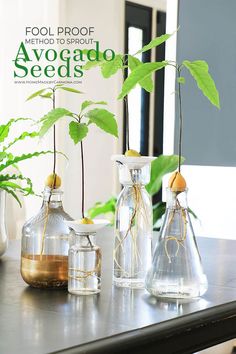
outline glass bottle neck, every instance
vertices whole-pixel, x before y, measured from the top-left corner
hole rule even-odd
[[[43,195],[43,206],[48,205],[49,205],[50,208],[57,208],[62,207],[62,198],[63,192],[60,190],[54,189],[50,190],[52,189],[46,187],[44,190]]]
[[[95,246],[96,240],[96,234],[92,233],[82,233],[72,232],[73,242],[75,244],[81,247],[87,248],[91,248]]]
[[[167,208],[171,209],[182,208],[186,209],[188,208],[187,199],[187,188],[185,191],[181,192],[172,192],[170,188],[167,188]]]
[[[139,185],[143,185],[143,186],[149,183],[150,179],[150,166],[146,165],[141,168],[130,168],[129,166],[125,165],[119,165],[119,179],[121,184],[124,185],[135,185],[135,184]]]

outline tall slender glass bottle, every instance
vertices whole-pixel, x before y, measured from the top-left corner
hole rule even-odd
[[[116,210],[115,231],[115,242],[113,254],[114,260],[114,266],[113,281],[116,286],[135,288],[143,288],[146,273],[151,264],[152,248],[152,204],[150,196],[144,187],[150,180],[150,163],[153,158],[149,157],[126,157],[122,155],[117,155],[112,158],[119,163],[119,178],[123,188],[118,198]]]
[[[146,288],[148,292],[157,297],[176,298],[194,298],[203,295],[207,289],[207,278],[203,271],[201,260],[198,249],[194,233],[189,215],[186,196],[188,190],[178,191],[173,191],[170,187],[167,190],[167,206],[163,224],[161,229],[159,241],[156,246],[151,267],[146,276]]]
[[[24,224],[22,232],[21,268],[21,275],[25,282],[34,287],[43,288],[63,288],[67,287],[68,279],[68,251],[69,247],[68,236],[70,231],[68,226],[64,222],[73,219],[64,211],[62,203],[62,191],[58,189],[51,190],[49,187],[45,187],[43,198],[43,203],[39,213]]]

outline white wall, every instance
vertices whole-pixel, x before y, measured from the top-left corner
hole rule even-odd
[[[100,41],[101,48],[109,47],[118,52],[123,52],[124,26],[124,0],[88,0],[84,1],[72,0],[1,0],[0,5],[0,32],[1,44],[4,55],[0,55],[0,72],[1,76],[0,87],[0,111],[2,122],[6,122],[11,117],[27,116],[37,120],[51,109],[51,104],[40,99],[36,99],[25,103],[26,96],[42,87],[38,85],[20,85],[14,84],[13,75],[13,60],[20,42],[25,36],[24,32],[25,26],[57,26],[58,24],[68,26],[79,26],[83,25],[95,27],[95,38]],[[57,97],[57,105],[64,106],[73,111],[77,111],[82,100],[86,99],[97,100],[106,100],[109,104],[107,108],[116,115],[120,132],[120,139],[118,140],[99,131],[96,127],[92,127],[89,137],[85,141],[84,145],[85,151],[86,179],[86,209],[99,200],[104,201],[112,195],[117,193],[119,186],[117,182],[116,168],[110,160],[110,155],[121,151],[123,114],[122,103],[116,100],[122,83],[121,75],[117,75],[107,80],[103,80],[97,68],[86,73],[81,86],[77,87],[87,94],[79,96],[62,92]],[[81,200],[80,183],[80,159],[79,146],[75,147],[67,135],[67,121],[59,123],[57,131],[58,149],[63,151],[69,156],[69,163],[62,157],[58,158],[59,173],[63,178],[64,200],[65,209],[74,217],[80,217],[80,204]],[[48,156],[22,163],[22,172],[31,178],[38,193],[42,191],[46,176],[50,173],[52,164],[52,156]],[[20,213],[16,204],[13,209],[18,211],[11,233],[11,237],[20,236],[20,228],[25,219],[36,213],[42,203],[38,197],[31,197],[24,200],[25,207]],[[27,151],[52,148],[51,133],[40,143],[27,140],[17,149],[17,153]],[[161,10],[165,10],[165,0],[137,0],[137,3],[157,8]]]
[[[98,1],[89,0],[82,3],[75,0],[63,0],[61,3],[61,23],[69,26],[80,25],[95,26],[95,39],[99,41],[101,49],[111,48],[116,52],[123,52],[123,44],[124,32],[123,25],[124,21],[123,2],[102,0]],[[115,178],[115,168],[110,159],[111,155],[117,151],[121,145],[115,138],[102,132],[97,128],[91,125],[91,130],[88,137],[84,140],[85,160],[86,171],[85,174],[86,199],[85,203],[87,208],[91,206],[97,201],[104,201],[110,197],[113,191],[115,193],[115,186],[114,182]],[[79,105],[82,100],[88,99],[97,101],[102,100],[108,102],[108,109],[115,114],[120,128],[120,136],[122,136],[122,104],[116,100],[122,81],[121,75],[116,75],[109,79],[105,80],[102,78],[98,68],[86,72],[83,81],[81,88],[85,95],[78,97],[64,94],[60,103],[74,111],[78,111]],[[65,205],[68,211],[76,218],[80,217],[80,194],[80,157],[79,146],[75,147],[68,136],[62,133],[61,138],[64,144],[65,152],[70,160],[69,167],[65,170],[64,177]],[[61,131],[68,128],[64,127]]]
[[[0,115],[1,123],[4,123],[13,117],[30,117],[36,120],[43,116],[49,109],[49,103],[39,100],[25,102],[26,98],[33,92],[40,88],[38,85],[20,85],[14,84],[13,71],[13,64],[12,60],[15,58],[19,44],[25,36],[25,26],[31,26],[56,25],[58,20],[58,0],[42,0],[39,2],[35,0],[2,0],[0,3],[0,36],[1,44],[0,67]],[[40,198],[36,197],[29,197],[24,199],[24,206],[21,211],[15,201],[10,197],[8,200],[8,211],[9,221],[8,225],[10,233],[10,237],[19,237],[21,232],[21,227],[24,221],[37,211],[41,204]],[[23,162],[20,166],[24,174],[31,178],[34,183],[35,189],[38,192],[42,191],[45,177],[49,174],[50,168],[51,157],[34,158],[27,162]],[[52,148],[49,137],[43,140],[45,141],[39,143],[31,140],[26,140],[23,144],[19,143],[14,151],[15,156],[25,152],[31,152],[37,150]],[[13,135],[15,136],[21,133],[23,128],[28,128],[23,124],[14,125]]]

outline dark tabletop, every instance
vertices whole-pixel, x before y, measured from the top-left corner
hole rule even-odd
[[[198,242],[205,271],[208,277],[209,287],[207,292],[202,298],[189,302],[177,300],[169,301],[162,301],[150,296],[143,290],[132,290],[112,287],[112,255],[113,241],[112,230],[108,228],[105,232],[99,233],[98,242],[102,247],[103,257],[102,280],[102,292],[98,295],[84,296],[73,296],[62,290],[39,290],[28,287],[21,278],[19,270],[20,245],[19,241],[11,242],[8,252],[2,258],[0,262],[0,354],[37,354],[57,352],[61,350],[64,353],[111,353],[156,353],[160,354],[177,353],[181,354],[190,353],[232,338],[236,338],[236,241],[205,238],[199,238]]]

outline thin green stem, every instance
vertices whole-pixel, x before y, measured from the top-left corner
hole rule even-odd
[[[82,200],[81,198],[81,208],[82,218],[86,217],[85,216],[84,213],[84,209],[85,193],[85,186],[84,169],[84,154],[83,147],[83,143],[81,140],[80,144],[81,152],[81,183]]]
[[[181,165],[182,147],[182,143],[183,125],[183,117],[182,106],[181,89],[181,84],[182,83],[178,82],[178,89],[179,107],[179,133],[178,150],[178,171],[181,172]],[[181,67],[177,67],[177,77],[180,78],[181,71]]]
[[[54,123],[53,130],[53,174],[55,177],[56,167],[56,128]],[[55,94],[55,89],[53,89],[53,108],[54,110],[56,105]],[[53,187],[55,186],[55,182],[54,181],[54,185]]]
[[[128,150],[130,149],[129,134],[129,109],[128,100],[128,96],[125,96],[124,98],[125,114],[125,118],[126,127],[125,125],[126,133],[126,150]],[[126,72],[124,68],[123,69],[123,78],[124,82],[126,78]],[[124,66],[126,62],[123,58],[123,66]]]
[[[85,205],[84,207],[85,201],[85,179],[84,156],[83,142],[82,139],[80,143],[81,161],[81,210],[82,218],[86,217],[85,216]],[[80,124],[82,117],[81,115],[76,115],[75,113],[74,118]]]

